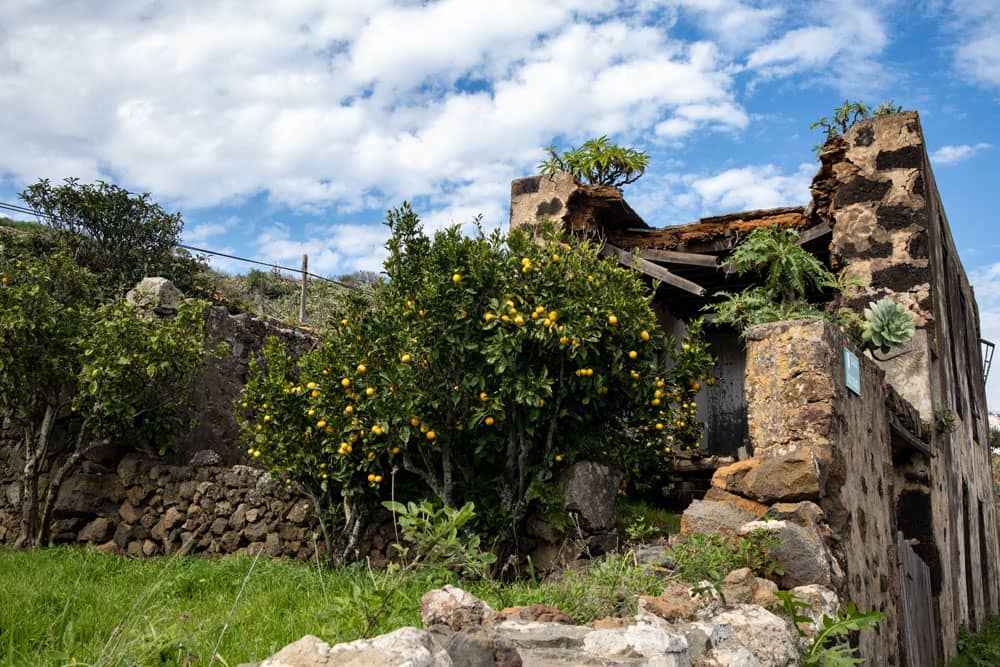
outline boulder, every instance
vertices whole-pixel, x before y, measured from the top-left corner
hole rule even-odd
[[[482,627],[470,626],[455,634],[445,643],[444,648],[451,660],[453,665],[465,667],[521,667],[523,663],[520,653],[514,644],[508,639]]]
[[[682,513],[681,528],[681,535],[689,535],[694,533],[703,534],[717,533],[727,535],[735,535],[741,526],[760,517],[737,505],[728,502],[705,500],[696,500]]]
[[[618,492],[622,479],[621,474],[609,467],[595,462],[581,461],[570,466],[562,475],[560,481],[565,500],[564,508],[576,517],[581,529],[588,534],[613,532],[616,522],[616,504]]]
[[[112,534],[112,524],[109,519],[102,517],[98,517],[82,528],[77,535],[77,541],[93,543],[105,543]]]
[[[621,658],[639,658],[648,659],[647,664],[654,664],[660,667],[690,667],[687,641],[683,634],[668,632],[662,628],[644,624],[629,625],[623,629],[605,630],[594,630],[584,637],[583,647],[585,652],[598,657],[610,659]]]
[[[640,596],[638,604],[639,610],[653,615],[668,622],[675,622],[694,619],[700,612],[713,603],[713,598],[708,596],[692,594],[692,586],[675,581],[669,583],[659,596]]]
[[[725,502],[736,506],[745,511],[758,517],[762,517],[769,509],[767,505],[754,501],[715,487],[711,487],[706,493],[703,499],[707,501]]]
[[[764,503],[770,503],[786,501],[812,500],[818,498],[820,489],[820,469],[811,452],[796,452],[784,456],[762,459],[759,464],[748,471],[740,483],[739,490],[740,494]]]
[[[739,531],[742,536],[758,529],[768,530],[778,537],[778,546],[771,551],[771,557],[783,572],[778,583],[784,589],[811,584],[831,585],[842,576],[839,566],[824,541],[817,527],[805,528],[788,521],[756,521],[745,524]]]
[[[410,627],[406,627],[378,637],[331,646],[315,637],[308,635],[286,647],[261,663],[259,667],[372,667],[376,665],[388,667],[450,667],[454,664],[444,649],[437,644],[428,632]]]
[[[166,278],[158,277],[147,277],[142,280],[126,294],[126,302],[142,311],[150,311],[160,316],[168,316],[176,313],[184,295]]]
[[[812,619],[812,623],[804,622],[799,626],[808,634],[812,635],[817,627],[820,627],[824,616],[835,617],[839,602],[839,598],[835,592],[824,586],[815,584],[792,588],[789,592],[809,605],[809,609],[800,609],[799,613]]]
[[[714,474],[711,480],[712,487],[733,493],[741,493],[743,480],[750,471],[757,467],[760,463],[760,459],[754,458],[740,461],[718,468]]]
[[[728,604],[754,604],[773,610],[779,606],[779,602],[774,593],[779,587],[772,581],[754,576],[750,568],[740,568],[728,574],[723,581],[722,590]]]
[[[761,667],[792,667],[799,664],[798,638],[789,625],[781,618],[763,608],[752,605],[735,605],[705,620],[715,626],[728,624],[739,641],[752,655]]]
[[[200,468],[201,467],[220,466],[223,462],[222,458],[216,451],[209,449],[203,449],[194,453],[190,459],[189,466]]]
[[[572,618],[565,612],[555,607],[544,604],[532,604],[534,605],[509,607],[497,612],[489,621],[496,623],[507,621],[522,621],[552,623],[573,624]]]
[[[447,584],[444,588],[432,590],[426,593],[421,597],[421,617],[425,627],[443,625],[457,631],[467,626],[480,625],[494,614],[493,610],[483,601],[459,588]]]
[[[790,521],[802,527],[816,526],[824,521],[824,511],[815,503],[808,500],[795,503],[776,503],[770,507],[764,515],[766,519],[783,520]]]

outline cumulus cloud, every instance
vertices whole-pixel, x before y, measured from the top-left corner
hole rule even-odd
[[[692,190],[699,195],[703,209],[716,213],[745,210],[773,208],[787,206],[804,205],[808,200],[810,183],[816,168],[814,164],[801,164],[796,172],[784,175],[775,165],[765,164],[730,169],[713,176],[692,178],[689,184]]]
[[[822,2],[804,6],[795,14],[804,18],[790,24],[796,26],[753,49],[746,59],[746,68],[767,79],[809,72],[818,79],[843,91],[855,95],[876,85],[872,79],[883,73],[877,59],[889,43],[887,29],[876,5],[851,1]]]
[[[997,37],[1000,32],[1000,6],[994,0],[954,0],[946,4],[945,22],[951,29],[956,38],[952,47],[955,65],[959,73],[968,81],[988,87],[1000,88],[1000,41]]]
[[[982,142],[972,145],[967,144],[957,145],[945,145],[931,153],[930,158],[933,165],[938,166],[949,166],[960,162],[968,158],[981,151],[991,148],[991,144]]]

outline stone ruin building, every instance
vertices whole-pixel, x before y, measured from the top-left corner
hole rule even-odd
[[[653,304],[664,330],[678,336],[718,289],[739,290],[751,283],[720,270],[721,260],[751,229],[775,225],[800,231],[800,244],[833,268],[871,279],[859,296],[839,305],[857,310],[886,295],[906,307],[914,317],[917,334],[905,348],[886,357],[863,354],[833,325],[817,320],[784,321],[752,328],[744,338],[722,327],[708,327],[718,382],[698,400],[706,430],[701,449],[678,457],[675,467],[677,499],[686,508],[681,531],[735,533],[765,516],[781,527],[782,589],[813,583],[834,588],[842,600],[887,613],[875,632],[859,636],[861,655],[872,665],[935,665],[954,651],[960,626],[976,629],[989,614],[1000,612],[1000,570],[978,310],[948,227],[916,113],[902,113],[859,122],[824,152],[808,206],[731,214],[664,229],[649,228],[614,188],[582,185],[566,174],[518,179],[511,184],[511,226],[534,225],[543,217],[603,241],[603,252],[661,282]],[[261,469],[244,464],[230,407],[241,391],[249,358],[267,335],[278,335],[300,352],[315,343],[309,333],[216,306],[208,315],[209,334],[230,344],[230,355],[205,362],[192,401],[198,428],[182,436],[178,456],[169,461],[147,451],[98,450],[60,487],[52,531],[55,542],[89,542],[104,551],[142,557],[186,551],[222,555],[260,549],[271,555],[308,559],[318,547],[308,500],[295,496]],[[18,531],[19,487],[7,447],[0,449],[0,543],[13,543]],[[374,564],[385,563],[392,539],[392,524],[373,525],[362,548]],[[935,413],[943,408],[955,413],[955,430],[938,430]],[[848,389],[844,364],[856,360],[853,386]]]
[[[718,289],[739,290],[749,284],[720,269],[721,260],[749,230],[771,225],[799,230],[801,245],[831,266],[871,280],[860,296],[840,305],[859,311],[871,301],[888,296],[913,314],[917,333],[903,351],[884,358],[858,352],[836,326],[817,320],[782,322],[752,328],[742,341],[735,331],[708,327],[719,382],[699,400],[700,418],[707,424],[701,450],[677,461],[681,488],[698,500],[685,513],[685,530],[733,530],[727,523],[761,516],[773,503],[812,500],[823,510],[817,549],[830,555],[830,567],[815,576],[861,608],[880,609],[888,615],[874,633],[860,636],[861,653],[871,665],[935,665],[954,651],[960,625],[974,629],[1000,609],[1000,571],[979,318],[975,298],[958,256],[934,178],[917,113],[909,112],[858,122],[824,151],[807,206],[730,214],[660,229],[648,227],[614,188],[582,185],[568,174],[522,178],[511,183],[511,228],[550,218],[572,231],[603,240],[603,252],[661,282],[654,303],[664,330],[679,334]],[[845,386],[845,359],[853,353],[860,362],[859,392]],[[935,411],[950,409],[957,419],[950,433],[936,427]]]

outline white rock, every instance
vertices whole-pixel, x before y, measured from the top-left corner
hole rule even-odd
[[[670,633],[651,625],[628,625],[623,629],[594,630],[584,637],[584,652],[609,658],[641,656],[645,658],[662,657],[671,657],[674,661],[666,662],[661,661],[655,664],[685,666],[690,665],[687,650],[687,641],[683,635]]]
[[[754,605],[736,605],[704,621],[715,625],[728,624],[742,644],[746,647],[762,667],[792,667],[799,664],[798,637],[792,628],[781,618],[761,607]]]

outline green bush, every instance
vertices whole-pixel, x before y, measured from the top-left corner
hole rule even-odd
[[[565,243],[551,230],[541,243],[521,233],[464,238],[456,227],[426,237],[413,210],[406,206],[390,214],[389,257],[384,267],[389,280],[366,295],[351,293],[334,313],[322,344],[295,363],[276,340],[268,343],[262,357],[252,363],[240,415],[249,455],[313,496],[320,508],[336,508],[343,497],[361,510],[350,512],[355,522],[384,490],[394,469],[403,471],[423,485],[404,500],[430,495],[452,508],[473,498],[492,525],[518,525],[526,514],[529,489],[579,458],[606,461],[625,471],[637,483],[650,482],[665,470],[674,448],[695,446],[702,435],[694,401],[712,359],[697,322],[680,346],[662,336],[649,305],[650,294],[639,275],[598,257],[594,245]]]
[[[99,304],[100,290],[92,274],[75,263],[71,252],[63,246],[42,257],[18,249],[0,245],[0,416],[16,434],[14,442],[22,464],[22,521],[18,544],[43,544],[47,539],[48,523],[60,482],[90,449],[127,434],[131,443],[147,442],[165,449],[182,422],[181,412],[188,388],[204,352],[204,304],[185,302],[176,316],[163,321],[145,319],[134,309],[123,304]],[[71,412],[73,439],[66,443],[55,441],[55,422]],[[49,470],[47,486],[40,489],[41,472]],[[53,464],[63,454],[59,466]]]
[[[188,288],[201,264],[199,260],[176,248],[183,225],[180,213],[168,213],[151,200],[149,193],[135,194],[113,184],[100,181],[95,184],[80,183],[77,178],[66,178],[63,185],[54,185],[47,179],[41,179],[21,193],[20,198],[29,206],[40,213],[40,221],[58,232],[64,242],[72,246],[77,262],[93,271],[100,285],[111,295],[121,295],[145,276],[159,275],[169,278],[182,288]]]

